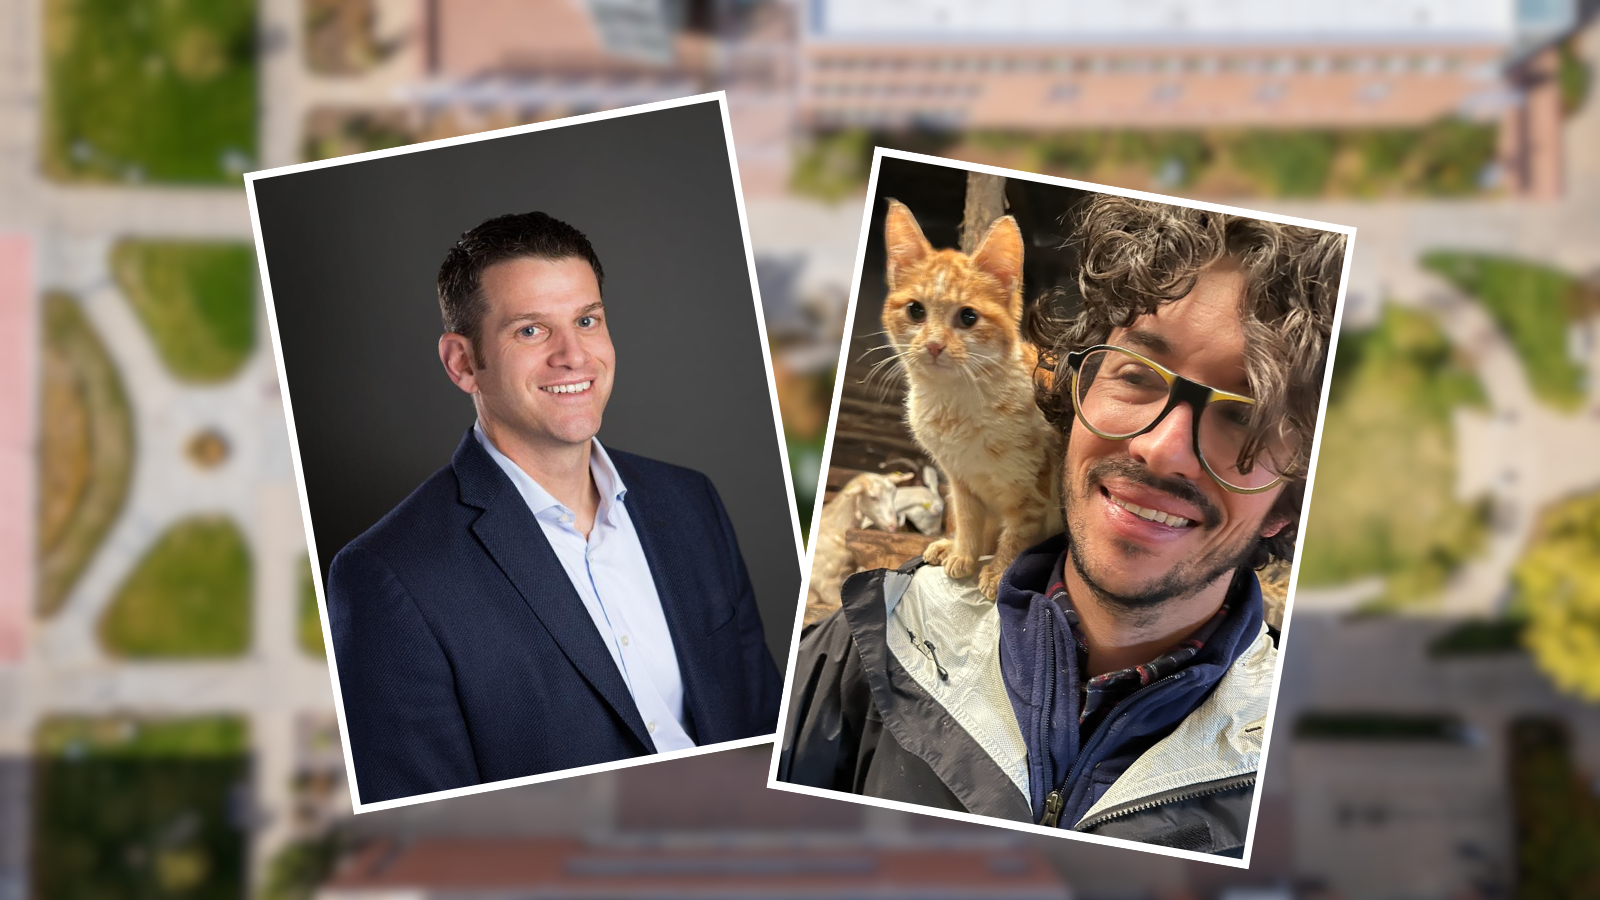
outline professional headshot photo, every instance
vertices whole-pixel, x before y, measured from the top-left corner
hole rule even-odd
[[[247,175],[259,260],[284,388],[307,531],[307,577],[325,634],[355,812],[772,740],[800,585],[800,538],[723,96],[711,94]]]
[[[1310,489],[1354,229],[880,149],[876,150],[819,495],[770,787],[1234,865],[1248,864],[1292,601],[1296,552]]]

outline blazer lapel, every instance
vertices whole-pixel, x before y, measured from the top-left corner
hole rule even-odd
[[[714,694],[716,686],[706,682],[711,676],[702,670],[701,662],[713,656],[709,631],[726,620],[711,621],[720,598],[703,596],[704,581],[695,572],[710,554],[707,549],[682,540],[681,532],[673,527],[674,518],[684,513],[671,507],[653,486],[614,452],[610,455],[628,491],[625,501],[651,573],[668,624],[685,689],[685,703],[691,723],[709,723],[703,699]]]
[[[566,658],[630,729],[637,740],[652,753],[655,749],[629,690],[582,601],[525,502],[469,429],[453,460],[463,502],[484,510],[470,527],[488,553],[513,584],[526,604],[561,648]]]

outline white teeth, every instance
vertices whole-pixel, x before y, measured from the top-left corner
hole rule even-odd
[[[1191,520],[1186,519],[1151,509],[1147,509],[1111,496],[1110,498],[1113,502],[1138,516],[1147,520],[1153,521],[1173,527],[1185,527],[1191,524]]]
[[[574,384],[550,386],[542,389],[547,392],[561,394],[582,392],[588,390],[592,384],[591,380]]]

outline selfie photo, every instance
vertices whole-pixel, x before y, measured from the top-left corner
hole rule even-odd
[[[882,150],[876,159],[849,334],[836,389],[827,464],[771,786],[968,818],[1205,855],[1246,857],[1278,680],[1296,547],[1312,471],[1352,230]]]

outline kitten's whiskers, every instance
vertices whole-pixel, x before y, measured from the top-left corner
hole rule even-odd
[[[914,351],[898,349],[891,344],[885,346],[892,351],[891,355],[875,363],[861,382],[870,393],[875,391],[879,399],[885,399],[896,380],[905,380],[905,362]]]

